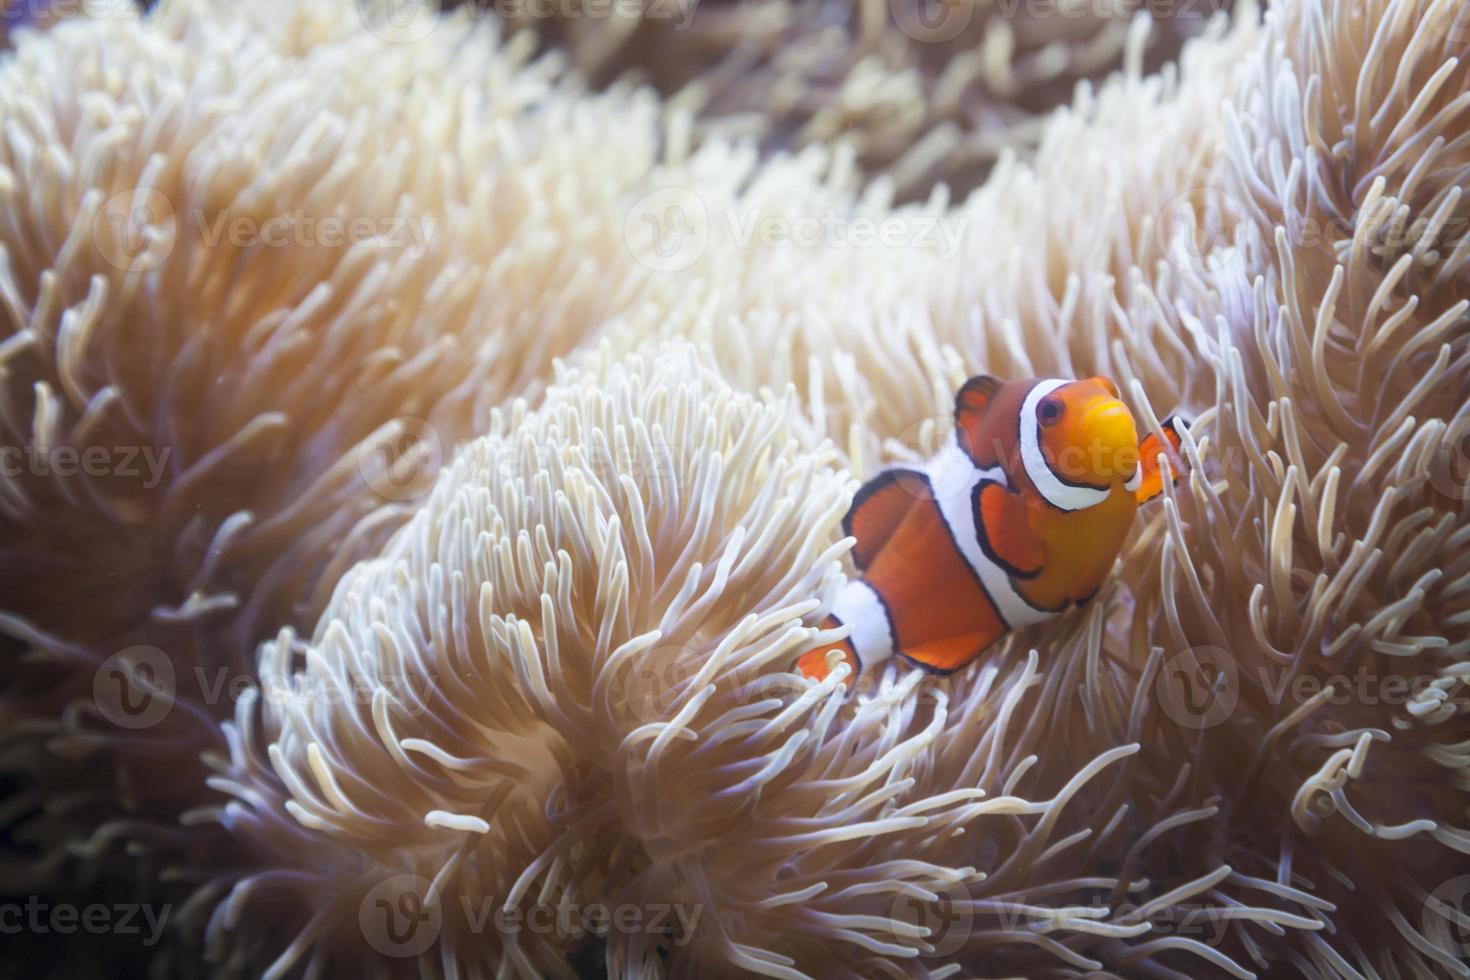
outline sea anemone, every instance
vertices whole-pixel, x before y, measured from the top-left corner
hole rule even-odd
[[[833,4],[812,0],[762,0],[753,4],[707,0],[632,0],[609,4],[610,17],[592,16],[597,0],[560,3],[550,0],[471,0],[472,9],[492,8],[516,24],[532,24],[564,51],[575,69],[589,79],[609,81],[631,74],[646,79],[678,105],[697,109],[696,133],[752,139],[768,150],[820,146],[838,140],[852,148],[859,167],[889,178],[901,200],[924,196],[940,181],[958,195],[978,187],[1004,152],[1033,153],[1050,113],[1073,99],[1078,82],[1100,80],[1130,61],[1156,69],[1176,58],[1184,40],[1203,31],[1213,15],[1230,9],[1230,0],[1140,3],[1136,0],[955,0],[930,5],[919,0]]]
[[[528,62],[525,44],[489,58],[459,54],[449,30],[418,48],[388,44],[364,30],[350,8],[284,6],[226,17],[197,4],[168,5],[148,20],[64,23],[23,43],[0,67],[7,138],[0,154],[0,316],[4,316],[0,424],[7,449],[0,582],[8,625],[29,645],[32,662],[8,708],[68,759],[110,747],[120,788],[46,794],[46,805],[151,812],[155,794],[170,825],[199,781],[149,779],[147,768],[168,763],[201,778],[200,750],[223,745],[216,722],[254,671],[256,645],[287,625],[310,625],[344,569],[371,553],[420,496],[455,443],[487,425],[491,408],[549,378],[550,365],[638,288],[639,272],[616,227],[585,222],[581,207],[601,195],[613,199],[647,164],[587,166],[586,185],[547,158],[586,159],[631,118],[652,119],[652,103],[635,95],[547,100],[556,83]],[[154,724],[118,723],[114,675],[168,666],[176,708]],[[546,138],[504,126],[534,109]],[[431,165],[422,149],[452,143],[454,166]],[[464,84],[459,110],[441,104],[438,87]],[[533,306],[547,281],[557,283],[555,308]],[[436,65],[436,86],[414,81],[427,61]],[[360,95],[381,85],[393,96],[365,104]],[[616,113],[589,110],[604,97],[619,104]]]
[[[1045,115],[1026,159],[1006,153],[961,202],[936,179],[972,171],[977,157],[936,132],[900,153],[885,122],[844,141],[822,114],[773,107],[745,136],[728,124],[778,90],[819,88],[805,73],[686,69],[709,98],[666,99],[608,75],[670,37],[589,56],[583,24],[550,31],[574,67],[476,9],[406,21],[337,0],[250,8],[187,0],[150,15],[21,32],[0,63],[0,447],[17,460],[0,485],[0,622],[24,650],[5,666],[4,757],[19,787],[5,818],[43,848],[35,888],[66,889],[103,865],[108,881],[162,883],[179,906],[162,965],[187,972],[201,955],[234,971],[574,976],[597,960],[608,976],[1049,975],[1466,975],[1470,607],[1467,175],[1470,29],[1454,0],[1295,1],[1221,17],[1165,64],[1150,61],[1146,19],[1113,52],[1117,73]],[[790,673],[852,566],[839,522],[859,481],[885,462],[922,457],[947,436],[953,387],[976,373],[1115,376],[1147,429],[1172,410],[1192,416],[1184,479],[1144,512],[1097,603],[1013,636],[949,679],[891,666],[862,694]],[[916,89],[973,105],[956,74]]]

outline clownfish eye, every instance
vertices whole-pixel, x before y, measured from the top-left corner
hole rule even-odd
[[[1055,397],[1048,397],[1041,400],[1037,408],[1038,419],[1042,425],[1052,425],[1059,421],[1063,413],[1063,403]]]

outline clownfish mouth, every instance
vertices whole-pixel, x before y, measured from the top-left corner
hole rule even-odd
[[[1142,485],[1142,470],[1140,466],[1135,464],[1133,472],[1124,482],[1124,487],[1127,492],[1132,493],[1136,493]]]
[[[1082,428],[1089,443],[1087,458],[1089,473],[1103,484],[1110,486],[1117,477],[1125,477],[1125,482],[1139,478],[1138,440],[1134,418],[1128,408],[1119,401],[1110,400],[1092,407],[1084,414]]]

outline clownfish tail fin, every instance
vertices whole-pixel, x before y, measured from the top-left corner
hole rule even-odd
[[[813,648],[800,656],[796,663],[796,671],[809,679],[819,681],[824,680],[835,666],[844,662],[852,669],[845,682],[851,686],[861,669],[861,661],[849,638],[840,641],[825,643]],[[820,626],[825,630],[836,630],[844,624],[834,616],[828,615]]]

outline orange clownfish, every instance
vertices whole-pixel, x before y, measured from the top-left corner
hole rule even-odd
[[[1140,444],[1134,419],[1111,379],[1001,381],[984,375],[969,379],[956,395],[954,440],[922,468],[892,467],[860,488],[842,526],[857,541],[852,555],[862,575],[844,586],[822,628],[850,627],[849,638],[802,654],[796,668],[807,677],[821,679],[844,659],[852,669],[848,682],[895,655],[932,673],[948,674],[964,666],[1010,630],[1041,622],[1092,599],[1115,561],[1139,505],[1162,493],[1164,441],[1151,434]],[[1162,425],[1174,474],[1184,472],[1178,453],[1182,423],[1172,417]]]

